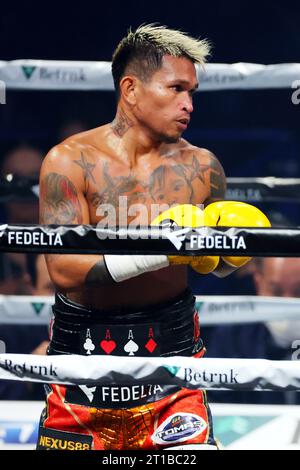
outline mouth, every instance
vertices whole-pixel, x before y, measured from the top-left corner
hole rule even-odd
[[[176,121],[179,127],[183,130],[187,129],[189,123],[189,119],[187,118],[183,118],[181,119],[180,119]]]

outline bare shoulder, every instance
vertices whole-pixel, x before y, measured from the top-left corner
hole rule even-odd
[[[209,150],[205,148],[198,147],[192,144],[186,140],[185,139],[181,139],[180,143],[180,147],[182,151],[187,152],[194,155],[204,164],[209,164],[216,161],[220,163],[218,159],[214,153]]]
[[[181,139],[180,146],[184,155],[188,154],[190,158],[197,162],[198,171],[202,174],[202,177],[208,189],[209,196],[206,201],[206,204],[219,200],[224,199],[226,188],[226,176],[222,165],[217,157],[214,153],[207,149],[195,146],[183,139]]]
[[[73,162],[78,156],[78,149],[74,146],[69,145],[65,143],[60,143],[49,150],[43,161],[42,166],[40,172],[40,186],[42,187],[43,183],[50,178],[54,178],[53,177],[66,180],[71,181],[75,184],[80,187],[82,184],[82,179],[80,173],[76,168]]]
[[[94,136],[96,132],[96,128],[91,130],[87,131],[76,134],[69,137],[62,142],[54,146],[48,153],[45,158],[45,162],[49,164],[53,163],[61,165],[67,164],[72,162],[83,152],[88,155],[94,148]]]
[[[65,141],[58,144],[51,148],[45,157],[43,163],[49,165],[49,166],[53,165],[57,165],[61,166],[66,165],[74,159],[77,155],[78,149],[76,145],[71,145]]]
[[[42,189],[53,187],[53,181],[57,187],[58,186],[72,188],[73,194],[78,190],[82,192],[84,191],[84,180],[81,171],[74,163],[80,154],[80,150],[77,145],[73,143],[69,143],[65,141],[65,142],[56,145],[49,150],[43,161],[40,173],[40,186],[41,190],[40,193],[41,197],[45,193]]]
[[[107,126],[103,126],[96,129],[92,129],[69,137],[60,143],[51,148],[45,157],[43,162],[41,174],[46,171],[56,171],[59,173],[67,174],[70,178],[81,180],[83,175],[83,169],[88,169],[93,162],[95,155],[99,155],[99,150],[102,151],[97,146],[97,139],[101,141],[101,135],[105,132],[104,128]],[[103,142],[105,139],[103,136]]]

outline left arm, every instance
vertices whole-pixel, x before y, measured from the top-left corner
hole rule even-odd
[[[240,201],[228,201],[224,200],[226,187],[225,176],[222,166],[214,156],[210,154],[210,167],[212,168],[209,179],[209,187],[208,196],[204,203],[207,207],[205,209],[205,214],[213,223],[207,224],[212,226],[237,227],[271,227],[270,221],[264,213],[254,206]],[[225,277],[244,265],[250,261],[252,257],[246,256],[226,255],[221,257],[217,268],[212,272],[218,277]]]
[[[220,201],[225,199],[225,194],[227,186],[225,173],[223,168],[217,157],[212,153],[208,151],[209,166],[207,171],[209,175],[208,182],[209,186],[208,190],[209,194],[207,198],[205,199],[204,204],[205,207],[214,202]],[[230,266],[220,257],[219,265],[217,267],[213,272],[214,275],[220,278],[226,277],[239,268]]]
[[[205,207],[210,204],[225,199],[225,195],[227,187],[226,178],[224,170],[220,162],[214,154],[208,151],[208,167],[206,173],[208,174],[208,178],[206,179],[206,183],[208,187],[208,195],[204,202]]]

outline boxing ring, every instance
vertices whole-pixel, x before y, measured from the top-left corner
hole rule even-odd
[[[214,420],[215,432],[225,449],[258,449],[262,448],[275,449],[281,448],[290,449],[299,449],[299,428],[300,410],[298,406],[217,404],[211,403]],[[202,325],[209,325],[227,322],[236,323],[276,320],[285,312],[284,319],[291,319],[299,317],[300,299],[264,298],[245,296],[202,296],[197,298],[197,308],[202,316]],[[37,438],[39,418],[43,406],[43,402],[23,402],[7,401],[0,404],[0,443],[2,449],[34,449]],[[53,297],[0,296],[0,323],[41,325],[49,323]],[[234,374],[230,371],[228,377],[232,377],[240,371],[246,377],[248,368],[243,372],[240,367],[248,363],[251,369],[255,363],[268,374],[274,383],[277,373],[277,389],[291,385],[293,378],[295,390],[299,388],[299,369],[297,361],[290,362],[298,377],[293,377],[293,372],[283,378],[288,371],[284,364],[278,363],[278,369],[274,372],[274,362],[270,361],[241,360],[234,362],[230,360],[223,361],[232,369],[236,367]],[[236,383],[224,384],[226,371],[217,360],[219,382],[211,383],[212,388],[219,386],[236,389]],[[6,374],[7,369],[1,369],[0,377],[24,379],[27,373],[15,367],[17,375]],[[1,360],[10,359],[24,364],[28,356],[21,356],[1,353]],[[32,357],[32,364],[38,372],[37,366],[45,367],[43,358]],[[258,379],[258,366],[256,366],[253,377],[248,376],[248,388],[253,390],[253,380]],[[206,371],[216,360],[204,359]],[[108,373],[121,367],[118,359],[115,367],[109,366]],[[65,369],[68,373],[73,369],[71,364]],[[188,369],[191,369],[191,361],[187,360]],[[168,365],[167,361],[163,360],[164,367]],[[176,368],[179,362],[176,357]],[[33,377],[31,372],[27,377]],[[139,370],[143,367],[143,360]],[[172,371],[171,365],[168,371]],[[109,378],[109,384],[113,379]]]
[[[45,383],[74,384],[85,387],[125,384],[175,384],[189,388],[229,390],[300,390],[300,368],[297,361],[277,361],[245,359],[200,359],[181,357],[162,358],[122,357],[111,357],[101,365],[97,356],[66,356],[43,356],[7,354],[0,344],[0,379],[19,380]],[[34,226],[28,227],[3,224],[0,228],[0,251],[13,252],[64,253],[156,254],[273,256],[300,257],[300,230],[296,227],[261,229],[231,228],[221,229],[207,228],[174,230],[151,227],[140,230],[115,228],[106,230],[88,226]],[[299,407],[226,405],[211,404],[216,434],[225,448],[237,449],[258,448],[300,448],[299,425],[300,411]],[[0,64],[0,78],[12,89],[37,89],[112,90],[112,82],[109,63],[76,63],[23,60]],[[300,319],[300,299],[236,296],[199,296],[196,303],[202,325],[260,322],[282,319]],[[209,64],[205,75],[198,69],[202,90],[271,88],[290,87],[297,89],[300,75],[300,64],[283,64],[268,66],[257,64]],[[0,406],[0,448],[23,449],[34,448],[42,403],[3,402]],[[250,201],[300,201],[299,193],[300,179],[269,178],[228,178],[227,199]],[[0,296],[0,323],[14,324],[49,324],[52,298]],[[37,181],[18,182],[18,191],[38,192]],[[14,178],[9,178],[1,198],[15,192]],[[38,313],[32,304],[39,304]],[[287,430],[283,439],[282,430]]]

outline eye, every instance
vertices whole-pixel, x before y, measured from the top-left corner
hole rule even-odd
[[[179,92],[183,91],[182,90],[182,86],[180,85],[172,85],[171,87],[174,91]]]

